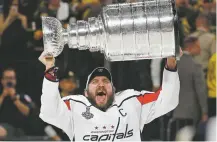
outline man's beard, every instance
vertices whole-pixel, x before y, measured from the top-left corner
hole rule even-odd
[[[107,96],[108,98],[107,102],[105,102],[107,103],[102,106],[99,106],[96,102],[95,97],[97,96],[92,97],[94,96],[92,95],[91,94],[88,90],[87,92],[88,96],[87,98],[93,106],[99,109],[100,109],[100,110],[105,112],[112,104],[114,100],[114,94],[110,95],[106,94],[109,96]]]

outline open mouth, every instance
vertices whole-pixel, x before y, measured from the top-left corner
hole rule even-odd
[[[99,91],[98,93],[97,91],[96,98],[97,103],[101,104],[105,102],[106,98],[106,92],[102,91]]]
[[[97,96],[102,96],[106,95],[106,93],[101,91],[97,93]]]

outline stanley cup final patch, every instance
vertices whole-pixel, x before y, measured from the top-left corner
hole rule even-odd
[[[94,115],[90,112],[90,107],[88,107],[90,106],[86,107],[86,111],[82,113],[82,116],[87,119],[89,119],[93,118]]]

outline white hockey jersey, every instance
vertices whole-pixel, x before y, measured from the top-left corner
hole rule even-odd
[[[153,92],[142,91],[140,92],[133,90],[127,90],[120,92],[116,93],[113,104],[106,112],[104,112],[92,106],[86,97],[82,95],[78,95],[68,96],[61,99],[58,89],[58,83],[49,81],[45,78],[44,79],[41,99],[41,103],[40,118],[44,121],[57,127],[62,129],[69,137],[72,141],[74,136],[76,142],[77,141],[141,141],[140,134],[142,130],[144,125],[150,122],[156,118],[165,114],[174,109],[178,105],[180,84],[178,74],[177,72],[172,72],[165,69],[163,75],[163,81],[161,89],[157,92],[153,93]]]

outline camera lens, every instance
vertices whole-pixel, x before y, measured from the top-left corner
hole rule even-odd
[[[8,89],[9,88],[13,87],[13,83],[12,82],[8,82],[7,85]]]

